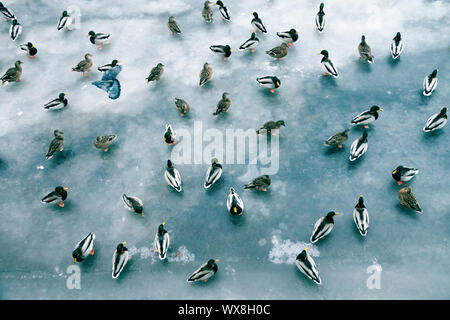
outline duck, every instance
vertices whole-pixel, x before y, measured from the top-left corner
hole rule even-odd
[[[353,218],[356,226],[361,235],[364,237],[368,234],[367,233],[369,226],[369,215],[367,210],[364,204],[364,200],[363,195],[360,195],[359,198],[358,202],[355,206],[354,210],[353,211]]]
[[[105,153],[106,152],[109,150],[109,146],[117,139],[117,135],[112,134],[110,135],[103,135],[97,136],[95,140],[93,142],[94,146],[98,149],[103,149]]]
[[[92,44],[98,45],[98,49],[101,50],[103,49],[103,45],[105,44],[109,44],[109,41],[111,34],[107,33],[95,33],[92,29],[88,34],[89,39]]]
[[[447,124],[448,120],[446,112],[448,111],[448,107],[443,107],[440,111],[439,113],[434,114],[428,119],[426,124],[424,128],[423,129],[424,132],[430,132],[439,129],[443,127]]]
[[[424,213],[421,207],[415,194],[412,192],[411,187],[407,186],[398,191],[398,197],[400,200],[401,205],[407,206],[415,211],[420,214]]]
[[[278,32],[276,33],[278,37],[279,37],[284,41],[290,46],[292,46],[294,42],[296,42],[297,41],[299,37],[298,32],[294,29],[293,28],[288,31],[280,32]]]
[[[231,17],[230,16],[230,10],[226,7],[224,6],[223,2],[219,0],[214,4],[219,6],[219,11],[221,14],[223,18],[223,20],[230,21]]]
[[[167,251],[169,247],[170,243],[170,237],[168,232],[164,229],[165,223],[164,221],[160,226],[159,224],[158,230],[155,236],[154,243],[155,248],[155,252],[158,252],[160,260],[163,260],[167,258]]]
[[[129,260],[131,259],[128,249],[125,247],[126,241],[121,243],[117,246],[112,258],[112,277],[113,279],[117,279],[120,274],[123,270]]]
[[[162,63],[158,63],[154,68],[152,68],[147,78],[146,77],[147,83],[149,83],[153,81],[159,81],[164,72],[164,66]]]
[[[89,53],[88,53],[84,55],[84,60],[80,61],[76,66],[72,68],[72,71],[81,72],[83,73],[83,77],[86,76],[87,76],[87,72],[90,72],[93,64],[93,55]]]
[[[276,121],[269,121],[265,123],[264,124],[260,129],[255,132],[260,135],[261,131],[266,131],[267,134],[277,135],[276,134],[276,130],[278,130],[282,127],[280,126],[285,126],[285,121],[284,120],[280,120]],[[273,134],[272,131],[273,130],[275,131]]]
[[[0,2],[0,11],[4,16],[6,20],[13,20],[15,19],[15,15],[12,12],[12,11],[7,8]]]
[[[38,51],[36,47],[30,42],[27,43],[20,46],[20,49],[27,52],[27,57],[28,59],[33,58],[35,58]]]
[[[10,27],[10,36],[13,41],[15,41],[22,33],[22,27],[20,23],[19,23],[17,19],[13,19],[15,20],[12,20],[12,23]]]
[[[363,135],[359,138],[353,141],[351,145],[350,150],[349,160],[353,162],[354,161],[361,157],[361,156],[367,152],[368,146],[368,142],[367,137],[368,135],[367,130],[364,130]]]
[[[52,100],[44,105],[44,109],[47,110],[58,110],[63,108],[67,106],[68,102],[68,100],[66,97],[67,93],[60,93],[58,97],[58,98]]]
[[[426,96],[430,96],[436,88],[437,86],[438,80],[437,75],[438,69],[434,69],[432,73],[424,78],[423,85],[423,95]]]
[[[231,187],[230,190],[229,194],[227,198],[227,210],[233,215],[242,215],[243,213],[244,208],[244,204],[242,200],[239,195],[235,192],[234,188]]]
[[[164,138],[163,141],[169,145],[172,145],[177,143],[176,138],[176,133],[170,124],[166,124],[166,130],[164,134]]]
[[[262,21],[259,17],[257,12],[253,12],[252,15],[253,15],[253,19],[251,20],[251,24],[254,28],[254,31],[255,33],[259,31],[258,30],[262,32],[263,33],[267,33],[267,31]]]
[[[275,47],[270,50],[266,51],[266,53],[270,56],[279,60],[280,60],[288,54],[288,45],[285,43],[283,43],[279,46]]]
[[[415,175],[419,173],[419,169],[405,167],[401,165],[392,171],[392,176],[399,186],[406,182],[410,181]]]
[[[172,35],[177,34],[181,34],[181,30],[177,22],[173,16],[170,16],[168,22],[168,27]]]
[[[6,85],[11,82],[20,82],[20,78],[22,74],[22,61],[18,60],[17,60],[14,67],[9,68],[1,78],[2,84],[2,85]]]
[[[318,14],[317,12],[315,20],[316,28],[320,34],[321,33],[322,33],[324,29],[325,25],[325,14],[323,10],[324,8],[324,3],[321,3],[319,9]]]
[[[207,61],[203,66],[203,67],[200,73],[200,77],[199,86],[203,86],[206,83],[212,80],[213,70],[211,66],[210,66]]]
[[[141,217],[144,217],[143,210],[143,202],[139,198],[132,196],[127,196],[126,194],[122,194],[122,199],[127,209],[141,215]]]
[[[54,138],[49,145],[48,151],[46,155],[46,159],[48,160],[52,158],[57,152],[59,152],[63,151],[64,141],[64,137],[63,135],[64,133],[58,130],[54,130]]]
[[[204,187],[206,189],[210,188],[216,181],[218,181],[221,176],[223,172],[222,166],[217,158],[213,158],[211,161],[211,164],[206,173]]]
[[[85,260],[90,255],[94,256],[94,252],[93,245],[94,247],[95,234],[91,233],[89,233],[89,234],[76,244],[76,245],[72,253],[72,256],[74,260],[74,263],[81,262]]]
[[[404,44],[402,39],[401,37],[401,33],[399,32],[398,31],[396,35],[393,39],[391,43],[391,51],[392,57],[394,60],[398,58],[399,58],[402,53],[404,48]]]
[[[268,88],[271,93],[275,93],[275,89],[277,89],[281,86],[281,82],[279,78],[275,76],[264,76],[256,79],[256,80],[260,85],[265,87]]]
[[[101,72],[105,72],[113,68],[121,62],[115,58],[110,64],[106,64],[97,68],[98,71]]]
[[[383,111],[383,109],[378,106],[374,105],[370,108],[370,109],[359,114],[352,119],[351,122],[352,125],[364,125],[364,128],[369,128],[368,124],[377,120],[379,116],[378,111]]]
[[[180,114],[181,118],[182,117],[190,111],[190,107],[188,103],[185,100],[178,98],[175,97],[175,104],[176,108]]]
[[[254,46],[255,48],[259,43],[259,39],[256,37],[256,33],[254,32],[253,31],[249,39],[244,42],[239,48],[239,50],[243,50],[250,49],[250,52],[255,52]]]
[[[67,30],[69,31],[73,30],[69,27],[71,26],[73,21],[72,18],[73,17],[70,17],[67,11],[63,11],[62,14],[62,15],[58,22],[57,26],[57,30],[59,31],[66,27]]]
[[[206,283],[209,279],[210,278],[217,273],[218,269],[218,267],[216,263],[220,261],[217,259],[211,259],[207,261],[207,262],[203,264],[196,270],[194,272],[187,280],[187,282],[191,282],[202,281]]]
[[[335,78],[338,78],[339,76],[338,72],[334,64],[329,58],[329,54],[327,50],[323,50],[317,55],[323,55],[323,57],[321,61],[322,67],[323,65],[324,72],[323,74],[324,76],[331,75]]]
[[[244,186],[244,189],[253,189],[260,190],[266,192],[271,183],[271,178],[267,175],[261,175],[252,180],[252,181]]]
[[[206,22],[211,23],[213,20],[213,11],[210,6],[210,4],[213,2],[207,1],[204,2],[204,6],[202,9],[202,16]]]
[[[337,133],[328,138],[324,143],[325,146],[337,146],[338,148],[342,148],[343,144],[347,141],[349,137],[349,133],[350,129],[345,129],[344,131],[340,132]]]
[[[179,171],[174,167],[172,162],[170,161],[172,160],[168,160],[167,163],[167,167],[164,174],[165,178],[166,181],[168,185],[176,190],[176,191],[181,192],[182,190],[181,181],[181,177]]]
[[[320,278],[318,270],[314,261],[311,256],[307,253],[307,248],[305,248],[296,258],[295,263],[299,270],[310,279],[314,281],[315,283],[320,285],[321,283],[321,278]]]
[[[122,71],[122,66],[117,64],[117,65],[108,70],[103,73],[101,80],[92,82],[92,86],[93,85],[103,90],[108,93],[108,97],[113,100],[119,99],[121,92],[121,86],[120,82],[117,78],[118,74]]]
[[[231,105],[231,100],[229,96],[229,93],[225,92],[224,92],[220,101],[218,102],[216,111],[212,114],[215,116],[225,112],[228,112]]]
[[[367,61],[371,64],[375,63],[374,62],[374,56],[372,55],[370,46],[366,43],[365,37],[363,34],[361,38],[361,42],[358,46],[358,50],[360,55],[360,58]]]
[[[209,47],[211,51],[222,54],[223,56],[222,58],[225,62],[231,55],[232,51],[229,45],[212,45]]]
[[[334,226],[334,218],[332,217],[339,215],[339,213],[334,211],[330,211],[324,216],[317,220],[314,226],[312,234],[310,238],[311,243],[315,243],[329,234],[332,230]]]
[[[57,186],[54,191],[51,192],[41,199],[42,204],[43,203],[51,203],[55,201],[59,201],[58,205],[61,207],[64,207],[64,202],[67,198],[68,194],[67,192],[68,188],[67,187]]]

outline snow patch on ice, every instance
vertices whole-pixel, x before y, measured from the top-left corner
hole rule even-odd
[[[294,264],[297,256],[305,248],[307,248],[309,254],[313,257],[319,257],[320,253],[316,246],[302,241],[294,242],[288,239],[284,240],[278,235],[272,235],[272,242],[273,246],[269,254],[269,259],[272,263],[279,264]]]
[[[169,262],[179,262],[185,264],[190,262],[195,261],[195,254],[191,253],[185,246],[181,246],[176,250],[174,252],[168,253],[167,258]],[[158,256],[157,252],[155,252],[153,248],[143,247],[138,248],[135,246],[129,247],[129,252],[130,256],[139,256],[140,259],[146,260],[150,260],[151,265],[152,264],[160,260]]]

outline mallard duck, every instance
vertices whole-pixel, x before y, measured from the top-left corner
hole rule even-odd
[[[223,2],[219,0],[214,4],[219,6],[219,10],[224,20],[230,21],[229,20],[231,19],[230,14],[230,10],[226,7],[224,6]]]
[[[439,113],[434,114],[428,119],[426,124],[424,128],[423,129],[424,132],[430,132],[441,128],[445,126],[448,121],[447,115],[446,113],[448,109],[449,108],[445,107],[441,109]]]
[[[72,71],[81,72],[83,73],[83,76],[87,76],[87,72],[90,72],[93,64],[93,58],[92,54],[88,53],[86,54],[85,55],[85,59],[79,62],[76,66],[72,68]]]
[[[177,143],[176,138],[176,133],[175,131],[170,124],[166,124],[166,130],[164,134],[164,137],[163,141],[169,145],[172,145]]]
[[[277,32],[277,36],[281,38],[284,41],[290,46],[292,46],[294,42],[295,42],[299,39],[298,32],[294,29],[293,28],[288,31],[281,32]]]
[[[211,278],[218,270],[218,267],[216,263],[220,261],[217,259],[210,259],[210,260],[202,265],[188,278],[187,282],[189,282],[202,281],[206,283],[210,277]]]
[[[330,211],[324,216],[317,220],[314,226],[312,234],[310,240],[313,244],[314,243],[328,235],[332,230],[334,226],[334,216],[338,215],[340,214],[334,211]]]
[[[92,82],[92,84],[101,89],[107,92],[109,98],[114,100],[119,98],[121,93],[121,86],[120,82],[117,78],[118,74],[122,71],[122,66],[117,64],[116,66],[104,72],[102,76],[101,80]]]
[[[244,186],[244,189],[254,189],[263,191],[267,191],[267,189],[270,185],[271,184],[271,180],[269,176],[267,175],[262,175],[254,179],[249,183]]]
[[[48,160],[52,158],[53,157],[55,153],[63,151],[64,139],[63,133],[64,135],[64,133],[58,130],[54,130],[54,138],[49,145],[48,151],[46,155],[46,159]]]
[[[320,7],[315,19],[316,28],[320,33],[323,32],[325,24],[325,14],[323,10],[324,6],[324,3],[322,3],[321,2]]]
[[[97,136],[93,143],[96,148],[101,149],[103,149],[105,153],[106,152],[109,150],[109,146],[117,139],[117,135],[100,135],[102,136]]]
[[[202,17],[203,17],[205,21],[209,23],[213,21],[213,11],[210,6],[211,3],[213,3],[209,1],[205,1],[204,4],[204,6],[202,10]]]
[[[366,36],[362,35],[361,42],[358,46],[358,50],[360,55],[360,58],[367,61],[372,64],[373,62],[374,64],[374,56],[372,55],[370,46],[366,43],[365,37]]]
[[[11,20],[15,19],[15,17],[11,10],[10,10],[7,8],[0,2],[0,11],[4,16],[6,20]]]
[[[423,213],[423,211],[421,207],[415,194],[414,194],[409,186],[403,188],[398,191],[398,197],[400,200],[401,205],[407,206],[408,207],[412,209],[421,214]]]
[[[69,16],[67,11],[63,11],[62,15],[58,22],[57,29],[59,31],[65,27],[69,31],[73,30],[70,27],[73,21],[71,17]]]
[[[10,82],[20,82],[20,78],[22,74],[22,65],[21,67],[22,62],[19,60],[15,62],[15,66],[8,69],[2,77],[1,76],[2,85],[6,85]]]
[[[296,258],[295,263],[299,270],[309,278],[319,285],[321,284],[321,279],[315,263],[311,256],[307,253],[307,248],[305,248]]]
[[[355,207],[353,211],[353,217],[355,224],[359,231],[362,236],[364,237],[367,235],[367,231],[369,227],[369,215],[367,210],[364,204],[364,200],[362,195],[360,195],[358,202],[355,206]]]
[[[207,62],[206,62],[203,67],[200,73],[200,77],[199,86],[203,86],[204,84],[212,79],[213,70]]]
[[[22,45],[20,45],[20,49],[27,52],[27,57],[28,59],[33,58],[35,58],[38,51],[36,47],[30,42],[27,43]]]
[[[169,186],[174,188],[176,191],[180,192],[182,191],[181,180],[181,176],[179,172],[173,165],[170,159],[167,162],[167,167],[164,176],[166,181]]]
[[[120,61],[115,59],[109,64],[106,64],[97,68],[97,70],[101,72],[105,72],[113,68],[120,63]]]
[[[419,170],[412,168],[405,167],[401,165],[396,168],[396,169],[392,171],[392,175],[393,179],[397,181],[397,183],[399,186],[403,184],[403,182],[406,182],[411,180],[415,175],[419,173]]]
[[[263,77],[257,78],[256,80],[260,85],[265,87],[268,88],[271,93],[275,93],[275,89],[279,88],[281,86],[281,82],[279,78],[275,76],[265,76]]]
[[[181,118],[182,117],[187,113],[190,111],[190,107],[188,103],[184,100],[183,99],[175,98],[175,105],[180,114]]]
[[[206,189],[211,187],[221,176],[223,172],[222,166],[217,158],[213,158],[211,161],[211,164],[206,173],[204,187]]]
[[[163,260],[167,258],[167,251],[169,247],[170,243],[170,237],[168,232],[164,229],[165,223],[164,221],[158,228],[154,241],[155,251],[159,253],[160,260]]]
[[[152,68],[150,72],[148,77],[146,78],[147,82],[148,83],[150,83],[152,81],[159,81],[164,72],[164,66],[162,63],[158,63],[154,68]]]
[[[13,21],[12,19],[12,23],[10,27],[10,36],[13,41],[14,41],[20,36],[22,32],[22,28],[21,24],[16,20],[18,19],[14,19]]]
[[[128,250],[125,246],[126,242],[125,242],[118,244],[112,258],[112,277],[113,279],[117,279],[127,263],[131,258]]]
[[[216,111],[212,114],[214,115],[218,115],[222,113],[228,112],[231,105],[231,100],[229,96],[229,93],[225,92],[224,92],[220,101],[218,102]]]
[[[383,111],[383,109],[378,106],[374,105],[370,109],[359,114],[352,119],[351,122],[352,125],[364,125],[364,128],[369,128],[368,124],[377,120],[379,116],[378,111]]]
[[[241,215],[243,214],[244,206],[243,202],[239,195],[235,192],[234,188],[231,187],[230,190],[229,194],[227,198],[227,210],[233,215]]]
[[[143,210],[143,204],[142,200],[136,197],[132,196],[127,196],[126,194],[122,194],[122,199],[127,209],[141,215],[141,217],[144,217]]]
[[[176,34],[180,34],[181,32],[180,28],[177,22],[173,16],[170,16],[168,22],[168,27],[171,32],[172,35]]]
[[[437,75],[438,69],[435,69],[430,75],[426,76],[423,82],[423,95],[426,96],[430,96],[436,88],[437,86],[438,80]]]
[[[279,46],[275,47],[270,50],[266,51],[266,53],[270,56],[279,60],[280,60],[288,54],[288,45],[285,43],[283,43]]]
[[[89,39],[92,44],[98,45],[98,48],[99,50],[103,49],[103,45],[105,44],[109,44],[109,40],[111,35],[108,33],[95,33],[92,29],[88,34]]]
[[[342,145],[348,140],[350,128],[345,130],[337,133],[328,138],[325,142],[325,146],[337,146],[338,148],[342,148]]]
[[[231,56],[232,51],[229,45],[212,45],[209,47],[211,51],[218,53],[219,53],[224,56],[221,58],[225,61],[226,60]]]
[[[350,161],[354,161],[361,157],[361,156],[367,152],[368,146],[368,142],[367,137],[368,135],[367,130],[364,130],[363,135],[359,138],[353,141],[350,148],[350,152],[349,159]]]
[[[393,59],[395,59],[399,58],[402,52],[403,52],[404,46],[403,40],[402,40],[400,32],[397,32],[396,36],[393,39],[391,45],[391,52]]]
[[[54,191],[51,192],[41,199],[42,204],[43,203],[51,203],[58,200],[59,201],[58,205],[61,207],[64,207],[64,202],[66,199],[68,194],[67,192],[68,188],[67,187],[57,186]]]
[[[90,255],[94,256],[94,252],[93,245],[94,247],[95,234],[89,233],[87,236],[77,243],[72,253],[72,257],[74,258],[74,263],[80,262],[84,260]]]
[[[254,52],[255,51],[254,47],[255,47],[259,44],[259,40],[256,36],[256,34],[254,31],[251,35],[251,37],[242,44],[239,48],[239,50],[251,49],[250,50],[250,52]]]
[[[264,124],[260,129],[255,132],[260,135],[261,131],[266,131],[267,135],[268,134],[276,135],[276,132],[272,133],[272,130],[279,130],[281,126],[285,126],[285,121],[284,120],[280,120],[276,121],[269,121],[265,123]]]
[[[251,20],[251,24],[254,28],[254,29],[255,34],[258,30],[262,32],[263,33],[267,33],[267,31],[262,21],[259,17],[257,12],[253,12],[252,15],[253,15],[253,19]]]
[[[58,97],[58,98],[52,100],[46,104],[44,105],[44,109],[49,110],[58,110],[63,108],[67,106],[68,102],[67,98],[65,96],[68,94],[66,93],[60,93]]]
[[[323,75],[325,75],[326,76],[331,74],[333,77],[338,78],[339,76],[338,72],[334,64],[329,58],[329,54],[327,50],[323,50],[317,55],[323,55],[323,57],[321,61],[324,71]]]

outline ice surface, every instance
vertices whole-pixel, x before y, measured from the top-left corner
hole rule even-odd
[[[2,1],[18,16],[24,31],[15,43],[8,38],[9,23],[0,22],[0,70],[2,74],[20,58],[23,62],[22,82],[0,87],[0,298],[5,299],[411,299],[450,299],[449,252],[449,127],[427,135],[421,130],[428,117],[449,102],[449,1],[403,0],[325,1],[326,25],[323,35],[314,30],[314,18],[321,1],[224,1],[231,11],[231,22],[222,21],[216,6],[213,25],[206,24],[200,15],[204,0],[136,1],[80,1],[81,29],[70,32],[55,30],[62,11],[77,1]],[[164,169],[171,150],[162,140],[166,122],[175,128],[191,130],[194,121],[201,120],[205,129],[258,128],[268,120],[286,120],[280,132],[280,169],[267,193],[244,191],[242,186],[260,173],[257,166],[224,164],[224,176],[210,191],[201,187],[208,165],[176,165],[184,181],[182,194],[169,189],[164,180]],[[353,164],[348,161],[349,145],[362,131],[354,127],[343,150],[333,151],[322,146],[325,138],[348,126],[351,118],[374,103],[385,109],[369,132],[369,151]],[[398,164],[413,166],[421,171],[410,183],[425,212],[420,216],[400,206],[391,172]],[[95,256],[81,263],[81,290],[66,289],[67,268],[74,263],[70,255],[75,244],[89,232],[96,233]],[[119,58],[124,68],[118,77],[123,88],[120,98],[114,102],[90,83],[102,78],[95,68]],[[324,284],[316,286],[295,268],[292,260],[306,245],[314,258]],[[276,61],[263,52],[281,43],[275,33],[293,27],[299,31],[300,38],[283,61]],[[332,209],[341,213],[330,236],[313,245],[308,242],[315,221]],[[250,36],[252,12],[257,10],[268,30],[253,54],[236,50]],[[361,238],[352,220],[352,209],[362,193],[372,221],[366,240]],[[118,242],[126,241],[133,257],[117,280],[111,279],[111,257]],[[185,279],[210,257],[220,259],[218,273],[206,284],[188,284]],[[161,262],[153,251],[153,238],[162,220],[172,235],[167,262]],[[59,185],[70,187],[66,208],[41,204],[39,199]],[[229,186],[233,186],[245,202],[245,215],[231,218],[225,207]],[[341,74],[338,80],[321,77],[320,57],[315,53],[326,49]],[[65,132],[65,150],[47,162],[44,157],[55,128]],[[138,197],[144,201],[144,219],[125,209],[120,197],[124,193]],[[262,90],[254,79],[267,75],[278,75],[283,85],[274,95]],[[89,30],[112,33],[111,44],[100,51],[85,38]],[[439,68],[437,89],[428,99],[421,96],[422,79],[434,69]],[[61,111],[45,112],[42,106],[61,92],[68,92],[69,106]],[[368,290],[366,269],[376,261],[382,268],[380,289]],[[370,66],[359,61],[357,46],[364,33],[376,59]],[[94,69],[86,78],[70,70],[89,52],[94,55]],[[232,102],[229,114],[216,119],[211,115],[223,92],[229,92]],[[397,31],[401,31],[406,49],[397,63],[390,56],[390,44]],[[118,138],[107,153],[94,148],[93,141],[100,134],[118,134]],[[198,75],[206,60],[215,69],[211,84],[198,88]],[[226,63],[207,48],[213,44],[230,44],[234,52]],[[145,84],[149,70],[161,61],[166,67],[161,82]],[[37,59],[28,60],[17,45],[31,40],[39,50]],[[189,102],[192,111],[181,119],[173,103],[175,96]],[[183,35],[171,37],[166,24],[169,16],[175,15]]]

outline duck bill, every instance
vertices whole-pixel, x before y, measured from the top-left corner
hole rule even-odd
[[[216,263],[220,261],[219,259],[215,259],[214,262]]]
[[[68,190],[70,189],[66,187],[62,188],[67,191]]]

